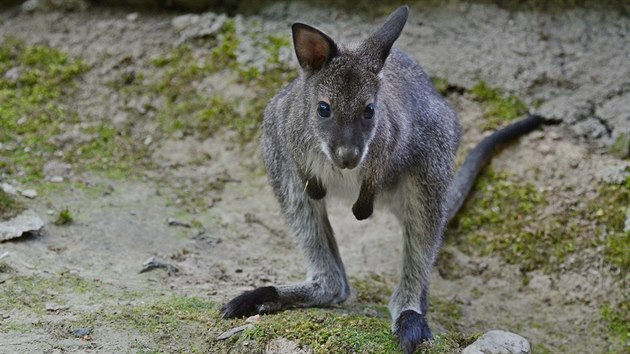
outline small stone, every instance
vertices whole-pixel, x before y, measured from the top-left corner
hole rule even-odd
[[[540,143],[538,146],[538,150],[545,155],[548,155],[550,152],[551,154],[552,149],[550,145],[545,143]]]
[[[363,314],[367,317],[376,317],[378,316],[378,312],[375,309],[371,308],[365,308],[363,312]]]
[[[73,332],[72,332],[75,337],[83,337],[87,336],[91,334],[91,329],[87,328],[76,328],[78,329],[74,329]]]
[[[196,24],[198,23],[200,19],[199,15],[196,15],[192,14],[190,15],[183,15],[175,17],[171,22],[172,25],[176,30],[180,31],[186,28]]]
[[[24,212],[8,220],[0,222],[0,241],[8,240],[22,236],[25,233],[40,230],[44,224],[43,220],[32,210],[25,210]]]
[[[50,182],[56,183],[60,183],[64,181],[64,178],[61,176],[53,176],[50,178]]]
[[[216,339],[219,340],[224,340],[229,338],[245,330],[246,329],[253,328],[254,326],[253,324],[249,323],[244,325],[236,327],[233,328],[220,334]]]
[[[146,137],[143,143],[147,146],[151,144],[152,142],[152,135],[151,137],[150,135]]]
[[[251,316],[246,319],[246,323],[253,323],[257,322],[260,318],[260,315],[258,314]]]
[[[6,71],[5,75],[5,79],[8,81],[12,83],[16,83],[20,78],[22,71],[23,70],[19,67],[14,67]]]
[[[51,302],[46,302],[45,305],[45,309],[46,311],[50,311],[52,312],[65,310],[69,308],[69,307],[65,305],[61,305]]]
[[[21,190],[21,195],[27,198],[32,199],[36,198],[38,194],[37,193],[35,190],[31,189]]]
[[[127,20],[131,22],[136,21],[138,19],[139,15],[137,12],[135,12],[128,14],[126,17]]]
[[[17,193],[17,189],[11,185],[7,183],[2,183],[0,186],[1,189],[6,193],[12,195],[16,195]]]
[[[500,330],[493,330],[486,333],[462,351],[462,354],[527,354],[531,353],[529,342],[521,336],[513,333]]]

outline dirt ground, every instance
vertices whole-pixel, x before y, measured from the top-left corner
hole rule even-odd
[[[88,317],[107,313],[114,317],[126,307],[149,304],[169,296],[196,297],[220,304],[251,287],[297,281],[304,275],[301,257],[287,231],[263,171],[256,141],[241,143],[236,132],[223,128],[208,138],[186,135],[151,136],[151,119],[134,128],[134,133],[147,147],[142,164],[129,177],[70,167],[62,182],[29,180],[3,173],[2,180],[22,189],[37,189],[37,198],[21,200],[47,220],[43,232],[0,244],[0,254],[8,251],[0,277],[1,298],[11,303],[0,307],[0,353],[123,352],[195,352],[177,341],[211,341],[228,325],[203,324],[190,331],[198,339],[173,338],[169,348],[159,333],[106,325],[93,326],[88,337],[72,336],[72,330]],[[509,70],[493,72],[501,60],[510,61],[507,53],[469,64],[480,69],[442,64],[435,55],[458,56],[453,49],[460,29],[446,24],[446,9],[414,13],[399,43],[434,75],[466,90],[480,77],[503,90],[519,95],[528,104],[541,99],[540,112],[568,118],[562,124],[543,128],[504,149],[491,163],[490,169],[507,173],[513,181],[530,184],[548,196],[549,204],[539,217],[553,214],[558,207],[597,198],[598,185],[627,178],[629,162],[606,152],[615,139],[630,130],[630,120],[613,112],[627,111],[628,82],[612,84],[615,96],[597,89],[608,79],[600,77],[591,104],[610,115],[580,116],[574,101],[589,93],[578,93],[563,83],[528,86],[522,82],[555,75],[556,62],[541,51],[524,58],[528,63],[517,78]],[[447,235],[445,248],[451,256],[448,275],[437,267],[432,276],[431,295],[457,307],[455,328],[466,333],[482,333],[492,329],[508,330],[526,337],[537,352],[568,353],[622,352],[626,348],[613,339],[605,321],[601,319],[601,305],[618,303],[628,297],[628,276],[620,275],[603,260],[603,249],[595,247],[572,252],[560,267],[527,271],[497,255],[474,255],[460,247],[458,239]],[[25,13],[11,7],[0,13],[0,38],[9,35],[31,44],[44,44],[84,60],[90,68],[77,80],[77,89],[68,105],[87,121],[112,122],[135,119],[122,113],[143,105],[136,98],[126,98],[110,81],[130,70],[150,75],[145,62],[172,50],[185,32],[171,22],[179,13],[137,13],[130,10],[94,8],[79,12]],[[332,202],[329,210],[349,277],[360,280],[377,274],[388,286],[395,284],[400,264],[400,230],[393,216],[379,210],[366,222],[355,221],[348,206]],[[485,106],[460,89],[447,95],[458,112],[464,133],[462,154],[488,133],[480,128]],[[351,40],[361,36],[379,20],[368,20],[334,11],[333,22],[319,8],[305,19],[331,33]],[[274,5],[255,18],[267,32],[288,36],[287,25],[305,8]],[[216,74],[200,88],[231,94],[245,89],[240,85],[226,86]],[[178,268],[175,275],[161,269],[139,273],[148,258],[155,257]],[[68,225],[53,224],[62,208],[70,210],[75,221]],[[492,10],[505,17],[504,12],[488,5],[489,14],[479,15],[483,8],[474,7],[472,16],[492,18]],[[588,125],[604,126],[602,135],[579,134]],[[607,63],[614,63],[629,51],[621,42],[610,41],[621,51]],[[455,62],[467,61],[477,50],[463,48]],[[517,26],[536,14],[520,13],[511,15]],[[465,36],[487,37],[490,23]],[[279,57],[295,68],[290,50]],[[611,18],[628,37],[628,28],[621,25],[622,17]],[[245,47],[239,60],[253,60]],[[604,18],[597,14],[585,14],[588,20]],[[561,97],[569,108],[560,114]],[[247,23],[253,19],[240,17],[236,23]],[[439,324],[435,328],[436,333],[448,331]],[[492,46],[483,48],[492,57]],[[446,43],[437,42],[441,32]],[[421,50],[430,42],[431,50]]]

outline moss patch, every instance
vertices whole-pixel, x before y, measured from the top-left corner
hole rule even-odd
[[[626,299],[614,305],[605,304],[600,307],[600,313],[603,319],[608,325],[612,340],[621,346],[625,346],[626,351],[630,346],[630,299]]]
[[[604,246],[607,263],[612,266],[628,272],[630,264],[627,260],[628,233],[623,231],[625,217],[630,200],[630,190],[627,186],[602,184],[598,189],[597,195],[581,203],[562,205],[556,212],[544,214],[544,210],[548,205],[549,193],[538,191],[533,185],[516,181],[512,176],[486,169],[476,183],[475,189],[462,211],[456,218],[455,225],[449,232],[454,242],[460,244],[465,251],[484,255],[495,254],[501,256],[507,263],[519,265],[522,271],[542,269],[548,272],[557,269],[566,259],[568,255],[579,254],[582,249]],[[579,256],[575,262],[572,266],[579,266]]]
[[[372,273],[362,278],[350,278],[350,283],[352,287],[357,293],[357,301],[360,303],[387,304],[392,293],[392,286],[387,282],[383,276],[375,273]]]
[[[99,293],[98,289],[100,285],[95,281],[91,281],[72,274],[62,274],[50,277],[36,276],[12,275],[8,277],[2,285],[2,291],[0,291],[0,310],[7,311],[18,309],[22,310],[27,309],[36,314],[42,314],[45,310],[44,306],[45,302],[63,302],[64,294],[84,294],[88,297],[92,297]]]
[[[4,190],[0,189],[0,220],[7,220],[12,218],[20,213],[26,209],[25,205],[8,194]]]
[[[0,132],[0,141],[7,145],[11,151],[0,159],[0,166],[6,173],[13,174],[19,171],[23,171],[27,179],[37,179],[41,177],[41,166],[56,148],[49,140],[50,137],[61,132],[63,124],[77,122],[77,115],[61,103],[62,97],[70,90],[72,80],[87,69],[83,62],[71,58],[58,50],[42,45],[26,45],[21,41],[6,36],[0,40],[0,124],[3,128]]]
[[[59,213],[57,218],[54,223],[57,225],[66,225],[71,224],[74,220],[73,216],[68,208],[63,208]]]
[[[481,102],[484,106],[484,121],[481,127],[485,130],[493,130],[501,125],[511,121],[526,113],[527,109],[524,103],[515,96],[501,94],[496,88],[492,88],[483,81],[480,81],[469,90],[470,96],[475,100]]]
[[[150,71],[158,70],[157,77],[147,77],[139,75],[130,86],[126,84],[128,80],[120,79],[112,83],[116,88],[121,88],[126,96],[135,97],[148,97],[156,103],[154,109],[158,124],[158,135],[166,136],[177,135],[192,136],[199,139],[204,139],[216,133],[222,128],[235,130],[242,142],[250,141],[257,136],[264,108],[267,102],[276,91],[295,77],[295,73],[279,61],[279,49],[289,45],[289,38],[269,35],[258,43],[261,53],[267,57],[264,68],[242,66],[236,60],[236,51],[240,41],[236,34],[235,23],[231,20],[227,20],[217,36],[181,45],[173,49],[169,54],[152,59]],[[204,79],[218,75],[218,80],[235,85],[244,85],[242,93],[233,97],[225,95],[222,89],[215,90],[205,87],[203,83]]]

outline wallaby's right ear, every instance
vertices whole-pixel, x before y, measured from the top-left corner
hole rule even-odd
[[[318,30],[310,26],[300,23],[295,23],[292,25],[293,41],[296,55],[300,65],[305,71],[312,72],[320,69],[334,57],[337,55],[338,51],[336,44],[330,37]]]

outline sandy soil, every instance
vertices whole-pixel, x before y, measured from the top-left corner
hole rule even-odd
[[[146,172],[146,178],[113,179],[89,173],[72,176],[57,188],[26,202],[48,221],[42,234],[0,244],[0,253],[10,252],[4,260],[12,270],[0,274],[0,284],[16,274],[58,278],[68,273],[89,281],[91,291],[60,293],[53,289],[44,295],[51,309],[39,315],[19,308],[0,314],[1,319],[24,327],[39,323],[30,331],[11,330],[0,334],[0,353],[34,352],[137,352],[138,344],[149,341],[151,336],[112,328],[93,328],[90,341],[66,335],[68,323],[88,312],[151,300],[166,294],[197,296],[221,303],[242,291],[257,286],[292,281],[302,278],[301,256],[293,246],[263,172],[255,142],[241,146],[229,131],[204,140],[188,138],[153,142],[151,159],[160,167]],[[524,58],[528,63],[520,76],[512,75],[517,65],[509,58],[491,55],[508,39],[511,46],[524,45],[517,30],[501,33],[490,47],[476,47],[465,39],[477,36],[480,44],[492,25],[503,21],[530,26],[532,14],[512,14],[492,8],[499,15],[489,25],[465,33],[454,25],[453,15],[470,25],[470,15],[487,19],[492,16],[475,7],[467,13],[461,9],[414,13],[399,46],[410,51],[431,73],[468,88],[477,77],[495,76],[494,85],[523,94],[528,103],[552,94],[540,110],[566,119],[566,124],[545,128],[504,149],[492,162],[492,168],[509,173],[550,193],[557,203],[572,202],[594,191],[608,171],[622,171],[627,162],[598,152],[628,128],[628,119],[612,114],[609,121],[571,113],[559,114],[560,98],[569,103],[587,91],[570,90],[571,85],[557,84],[561,93],[552,92],[552,85],[531,86],[540,75],[555,75],[556,57],[541,49]],[[458,327],[473,333],[497,328],[513,331],[554,352],[592,353],[606,350],[609,340],[602,335],[598,304],[623,297],[623,290],[593,255],[591,264],[548,275],[538,270],[528,275],[530,282],[524,286],[520,270],[496,257],[472,257],[449,245],[454,257],[456,276],[442,277],[437,270],[433,273],[432,294],[462,307]],[[75,13],[21,13],[12,9],[0,14],[0,35],[10,34],[31,43],[44,43],[84,59],[91,67],[81,80],[76,107],[81,114],[105,120],[113,119],[124,104],[106,83],[108,77],[119,73],[121,59],[129,58],[129,67],[171,49],[180,36],[170,23],[175,15],[142,13],[133,21],[125,11],[96,9]],[[376,272],[393,284],[398,270],[401,250],[399,228],[392,216],[378,210],[367,223],[353,220],[349,206],[332,203],[330,213],[349,276],[359,277]],[[481,106],[465,95],[454,93],[448,97],[457,110],[464,128],[463,152],[486,134],[478,128],[483,112]],[[321,10],[313,10],[310,22],[350,39],[365,33],[361,18],[335,14],[335,25],[327,25]],[[206,196],[206,207],[188,206],[179,193],[182,189],[194,193],[195,184],[223,180],[225,185]],[[285,12],[267,9],[264,27],[279,33],[300,8],[288,6]],[[143,262],[153,255],[179,268],[177,277],[160,270],[139,274]],[[594,107],[606,107],[618,95],[628,95],[627,84],[617,82],[609,89],[620,94],[599,93],[592,98]],[[603,135],[575,137],[584,121],[609,127]],[[70,226],[54,226],[55,212],[66,205],[77,220]],[[627,55],[630,46],[613,40],[610,46],[620,46],[608,63]],[[476,69],[455,65],[479,54],[482,49],[485,61],[471,63]],[[193,225],[189,228],[167,225],[170,218]],[[598,14],[583,14],[582,21],[601,20]],[[559,17],[567,25],[579,11]],[[616,16],[605,25],[623,27]],[[556,26],[547,19],[536,18],[547,26]],[[442,56],[451,58],[451,64],[440,62]],[[574,64],[590,66],[590,60]],[[593,25],[591,31],[606,31]],[[430,50],[422,50],[430,42]]]

